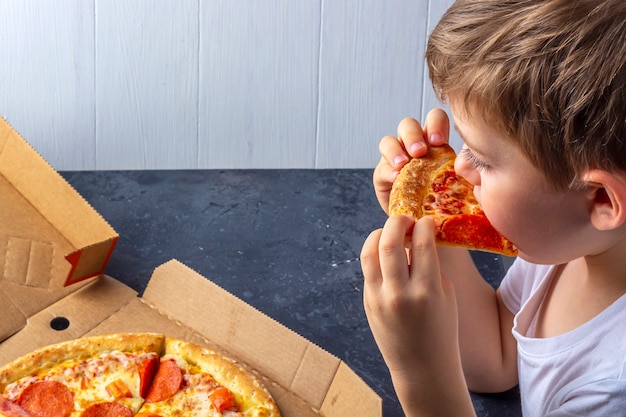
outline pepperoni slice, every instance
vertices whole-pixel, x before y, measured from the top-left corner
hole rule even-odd
[[[40,381],[30,385],[22,391],[18,400],[18,404],[28,412],[38,417],[69,417],[74,407],[73,393],[63,384],[55,381]]]
[[[4,397],[0,395],[0,415],[10,417],[32,417],[28,412],[18,405],[10,401]]]
[[[160,364],[149,391],[145,399],[145,402],[150,403],[159,402],[168,399],[178,392],[182,385],[183,379],[182,371],[174,359],[168,359],[160,362]]]
[[[121,404],[112,402],[106,402],[102,403],[97,403],[90,406],[81,413],[81,417],[133,417],[133,411],[129,408]]]
[[[452,243],[464,245],[470,245],[478,249],[499,250],[503,250],[503,244],[501,235],[497,232],[489,222],[486,217],[473,215],[459,215],[447,218],[442,225],[442,232],[445,236],[445,241]]]
[[[146,398],[152,382],[159,365],[159,358],[155,356],[143,361],[139,365],[140,387],[140,394],[142,398]]]

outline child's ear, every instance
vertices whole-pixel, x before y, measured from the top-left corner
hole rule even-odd
[[[588,185],[591,211],[591,220],[594,226],[599,230],[611,230],[619,227],[626,222],[626,175],[623,173],[614,173],[602,170],[595,169],[585,172],[580,178]]]

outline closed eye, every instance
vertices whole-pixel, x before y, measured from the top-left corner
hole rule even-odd
[[[467,147],[463,147],[460,152],[462,157],[470,164],[472,168],[477,170],[482,171],[490,169],[490,165],[489,165],[480,159]]]

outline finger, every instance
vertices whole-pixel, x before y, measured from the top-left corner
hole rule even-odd
[[[389,197],[392,188],[392,184],[400,171],[395,170],[381,158],[381,162],[375,167],[373,175],[373,183],[376,196],[380,205],[386,213],[388,213]]]
[[[409,275],[408,259],[404,244],[406,235],[414,225],[414,220],[406,216],[395,215],[388,218],[384,226],[380,237],[378,249],[381,273],[384,278],[384,285],[393,290],[397,290],[404,287],[408,281]]]
[[[428,112],[424,125],[425,135],[429,145],[438,146],[448,143],[450,131],[450,122],[447,113],[441,109],[435,108]]]
[[[410,156],[415,157],[420,157],[426,154],[427,150],[427,145],[425,141],[424,131],[423,131],[422,127],[418,121],[412,118],[405,118],[399,123],[398,130],[398,138]]]
[[[383,158],[393,169],[398,170],[409,161],[410,158],[401,142],[396,137],[390,136],[384,136],[379,143],[379,151]]]
[[[360,257],[361,267],[363,272],[365,285],[379,284],[382,280],[378,251],[379,242],[382,231],[382,229],[377,229],[369,234],[362,247]]]
[[[412,235],[411,254],[411,277],[419,277],[425,285],[430,286],[440,284],[440,271],[436,247],[434,227],[434,222],[431,217],[426,216],[419,219],[415,224]]]
[[[383,185],[390,188],[392,183],[398,175],[399,171],[392,166],[386,161],[384,157],[381,157],[379,164],[375,167],[374,172],[373,178],[375,186]]]

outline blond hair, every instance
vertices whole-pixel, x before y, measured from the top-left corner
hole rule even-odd
[[[429,37],[426,55],[432,83],[440,99],[462,105],[473,116],[480,116],[499,131],[514,140],[535,166],[544,172],[556,188],[578,185],[577,176],[588,168],[626,171],[626,66],[626,0],[458,0],[444,15]]]

